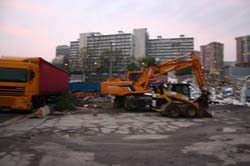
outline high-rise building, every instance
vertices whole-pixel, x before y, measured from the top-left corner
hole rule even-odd
[[[242,66],[242,67],[246,66],[250,66],[250,35],[246,35],[248,36],[237,37],[236,40],[236,51],[237,55],[236,66]]]
[[[70,51],[69,62],[70,68],[72,72],[82,72],[83,70],[83,66],[82,59],[79,53],[80,52],[79,49],[79,40],[75,41],[71,41],[70,44],[70,49],[69,53]]]
[[[138,59],[139,58],[143,57],[147,55],[147,42],[149,38],[149,36],[147,32],[147,29],[145,28],[142,28],[138,29],[134,29],[134,38],[133,36],[134,42],[134,57]]]
[[[212,42],[208,44],[200,47],[201,49],[201,60],[203,65],[205,69],[205,70],[214,71],[219,71],[223,68],[224,50],[223,51],[224,47],[223,44],[216,42]]]
[[[70,47],[67,45],[60,45],[56,47],[56,57],[62,55],[60,56],[68,57],[70,53]]]
[[[94,75],[97,73],[110,74],[123,73],[127,71],[128,64],[139,58],[147,56],[151,56],[155,58],[159,61],[164,61],[164,60],[189,53],[194,50],[194,39],[191,37],[186,37],[183,35],[177,38],[163,38],[159,37],[156,39],[149,39],[149,35],[146,28],[133,29],[133,33],[125,33],[119,30],[118,33],[105,35],[99,32],[95,32],[81,33],[78,40],[70,42],[69,55],[70,53],[70,65],[73,72],[82,72],[84,76],[90,74]]]
[[[157,37],[157,39],[149,39],[147,42],[147,55],[153,57],[155,57],[157,61],[165,61],[165,60],[173,58],[177,56],[184,55],[193,51],[194,51],[194,39],[191,37],[186,37],[183,35],[182,35],[178,38],[163,38],[160,36]]]
[[[104,65],[104,63],[107,68],[107,63],[112,63],[112,72],[117,73],[122,72],[127,69],[127,64],[128,64],[133,55],[133,35],[130,33],[125,33],[121,31],[120,30],[117,34],[103,35],[100,33],[89,33],[81,34],[80,36],[80,40],[81,46],[80,50],[84,50],[86,55],[84,55],[88,63],[86,63],[87,67],[86,69],[90,72],[94,72],[98,69],[103,70],[103,72],[105,72]]]

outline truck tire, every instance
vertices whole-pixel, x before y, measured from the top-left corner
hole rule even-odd
[[[29,111],[28,109],[29,113],[32,113],[35,109],[35,104],[33,100],[30,102]]]
[[[196,107],[190,104],[188,104],[184,106],[183,111],[183,116],[186,117],[193,118],[197,116],[198,111]]]
[[[170,104],[170,106],[169,104],[165,110],[166,114],[170,117],[175,118],[179,117],[181,115],[181,111],[178,106],[174,104]]]

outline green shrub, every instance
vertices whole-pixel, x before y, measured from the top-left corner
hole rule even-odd
[[[75,108],[73,107],[79,104],[79,103],[78,99],[75,97],[69,94],[65,93],[64,93],[62,94],[61,94],[57,96],[55,101],[55,105],[54,109],[57,111],[69,111],[73,109]]]

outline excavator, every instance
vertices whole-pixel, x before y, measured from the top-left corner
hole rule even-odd
[[[198,58],[196,54],[193,52],[186,56],[178,56],[172,59],[167,60],[160,63],[156,65],[145,67],[140,71],[130,71],[128,72],[125,80],[121,80],[120,78],[111,78],[106,81],[101,82],[101,94],[105,95],[106,94],[115,96],[114,103],[114,107],[118,108],[123,107],[128,110],[132,110],[145,107],[145,106],[150,105],[152,109],[165,115],[172,117],[177,117],[181,116],[190,117],[211,117],[211,114],[207,113],[209,93],[205,88],[204,84],[205,82],[205,78]],[[158,76],[172,71],[176,71],[184,69],[190,67],[191,67],[196,78],[199,87],[201,91],[200,97],[195,101],[190,98],[190,86],[187,84],[167,84],[167,87],[162,87],[159,93],[154,93],[150,97],[151,91],[149,85],[149,80]],[[132,76],[139,78],[132,81]]]

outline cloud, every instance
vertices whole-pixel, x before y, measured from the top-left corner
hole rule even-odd
[[[29,48],[31,42],[34,55],[41,52],[41,46],[48,52],[50,57],[54,57],[55,45],[68,44],[72,40],[76,40],[79,34],[83,32],[100,32],[104,34],[109,34],[116,33],[117,29],[126,32],[132,32],[134,28],[147,28],[151,38],[161,35],[166,38],[177,37],[181,34],[185,34],[186,36],[195,38],[195,48],[199,50],[199,46],[214,41],[225,43],[225,56],[234,59],[235,55],[235,37],[249,34],[250,21],[249,17],[250,13],[250,0],[226,0],[222,1],[214,0],[194,0],[190,1],[182,0],[116,0],[76,0],[72,1],[62,0],[45,0],[41,1],[33,0],[0,0],[0,42],[5,40],[14,45],[27,44],[26,48]],[[25,53],[29,52],[22,49]],[[9,47],[9,50],[13,49]]]
[[[15,25],[2,25],[1,23],[2,30],[0,30],[4,32],[2,33],[7,33],[7,34],[16,36],[21,37],[30,37],[34,36],[33,32],[23,27]]]
[[[50,12],[51,10],[52,9],[48,6],[40,4],[32,3],[28,1],[22,0],[3,0],[1,3],[6,6],[13,8],[20,9],[32,12],[33,13],[37,13]]]

